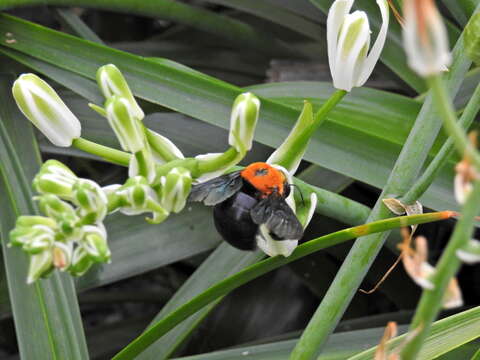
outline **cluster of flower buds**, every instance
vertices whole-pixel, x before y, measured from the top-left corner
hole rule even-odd
[[[117,210],[127,215],[151,213],[147,221],[157,223],[164,221],[170,213],[178,213],[184,208],[193,182],[200,182],[219,175],[238,163],[251,148],[260,106],[259,100],[251,93],[242,94],[235,100],[232,110],[229,142],[231,146],[225,153],[199,155],[195,158],[186,158],[173,142],[161,135],[145,127],[143,123],[144,113],[136,101],[123,75],[115,65],[110,64],[101,67],[97,73],[97,82],[105,98],[104,107],[90,104],[91,108],[107,119],[123,150],[131,154],[129,166],[129,179],[122,185],[112,185],[102,188],[91,180],[79,178],[63,164],[54,160],[47,161],[33,181],[33,187],[40,195],[35,198],[39,203],[39,208],[45,216],[24,216],[19,218],[16,227],[11,233],[11,244],[20,247],[31,256],[30,268],[28,278],[29,283],[47,274],[55,268],[77,275],[82,275],[95,263],[110,262],[110,251],[107,244],[107,234],[102,222],[106,215]],[[13,94],[18,106],[28,119],[56,146],[71,146],[81,136],[81,126],[79,121],[50,86],[34,74],[23,74],[14,82]]]
[[[103,221],[107,213],[108,203],[106,194],[99,185],[90,180],[79,178],[64,165],[56,160],[48,160],[43,165],[33,181],[33,187],[40,195],[35,197],[44,216],[22,216],[18,218],[16,226],[10,233],[10,245],[20,247],[31,256],[27,282],[31,283],[39,278],[47,275],[55,268],[77,276],[83,274],[95,263],[106,263],[110,261],[110,252],[107,242],[107,235],[103,225]]]

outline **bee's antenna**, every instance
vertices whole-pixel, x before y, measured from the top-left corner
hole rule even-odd
[[[305,206],[305,202],[303,194],[300,187],[298,185],[294,184],[288,184],[290,188],[291,187],[297,187],[298,190],[300,194],[302,201],[303,206]]]

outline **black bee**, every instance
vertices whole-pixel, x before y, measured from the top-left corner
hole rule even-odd
[[[209,206],[214,206],[214,222],[217,230],[228,243],[241,250],[252,250],[256,248],[256,242],[255,238],[259,230],[259,226],[264,225],[269,231],[273,239],[280,241],[290,239],[300,239],[303,235],[303,228],[296,216],[285,200],[291,190],[285,175],[279,170],[263,162],[249,164],[245,169],[218,177],[206,182],[193,186],[188,201],[199,201]]]

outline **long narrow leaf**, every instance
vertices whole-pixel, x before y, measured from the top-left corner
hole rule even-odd
[[[27,256],[20,249],[7,247],[9,232],[15,224],[16,217],[22,214],[32,214],[36,211],[31,201],[30,181],[38,168],[39,162],[38,151],[31,127],[16,108],[9,90],[13,79],[9,76],[0,76],[0,91],[3,101],[0,111],[0,170],[1,174],[0,187],[4,195],[1,222],[1,232],[3,253],[6,270],[21,359],[38,359],[40,353],[43,358],[56,359],[87,359],[88,355],[85,339],[73,282],[68,276],[55,273],[48,279],[39,281],[32,285],[26,285],[28,262]]]

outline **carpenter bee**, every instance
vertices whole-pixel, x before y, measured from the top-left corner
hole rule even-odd
[[[240,171],[233,172],[193,186],[188,201],[198,201],[210,206],[214,206],[214,221],[216,229],[228,244],[242,250],[252,250],[256,248],[256,237],[260,226],[265,226],[274,240],[300,239],[303,234],[303,227],[290,207],[285,200],[290,191],[290,185],[283,172],[266,163],[256,161]]]

